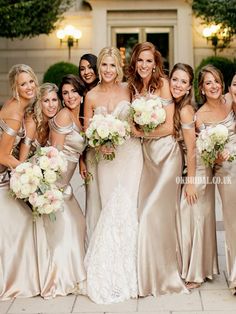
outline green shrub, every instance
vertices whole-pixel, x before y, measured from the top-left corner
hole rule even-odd
[[[70,74],[78,75],[78,67],[75,65],[71,63],[67,62],[58,62],[60,63],[56,63],[49,67],[47,71],[45,73],[43,79],[43,83],[48,82],[54,83],[58,86],[59,86],[62,80],[63,76]]]
[[[225,84],[225,89],[224,93],[228,91],[228,87],[233,76],[236,70],[236,60],[235,58],[233,62],[229,59],[223,57],[217,56],[213,56],[202,60],[198,67],[195,70],[194,87],[195,91],[195,95],[197,103],[200,103],[200,97],[198,91],[198,76],[200,69],[208,64],[209,64],[213,65],[221,71],[223,75]]]

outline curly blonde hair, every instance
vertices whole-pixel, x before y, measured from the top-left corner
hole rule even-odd
[[[45,145],[47,141],[49,132],[49,129],[48,120],[44,117],[41,104],[43,99],[47,94],[51,92],[55,92],[57,95],[59,104],[58,108],[58,112],[61,108],[61,102],[58,96],[58,87],[53,83],[43,83],[39,88],[38,97],[36,103],[28,109],[26,114],[27,116],[31,115],[36,124],[37,133],[38,135],[38,139],[41,145]]]

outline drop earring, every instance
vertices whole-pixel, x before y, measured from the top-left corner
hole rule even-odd
[[[154,72],[152,73],[156,72],[156,68],[153,68],[152,72]]]
[[[205,95],[205,93],[206,92],[202,91],[202,95]]]

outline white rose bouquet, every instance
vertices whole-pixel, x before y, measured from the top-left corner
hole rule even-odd
[[[104,153],[103,155],[104,159],[111,160],[115,159],[115,154],[114,150],[116,146],[123,144],[125,140],[129,137],[130,133],[130,127],[127,121],[123,121],[109,114],[104,115],[102,114],[95,114],[91,120],[90,124],[85,133],[88,139],[88,143],[90,147],[95,148],[99,153],[101,146],[105,146],[109,149],[111,149],[109,153]]]
[[[159,125],[165,122],[166,117],[166,113],[159,98],[149,98],[141,97],[134,100],[131,105],[131,115],[132,119],[136,125],[146,133],[148,133],[152,131]]]
[[[55,147],[48,147],[40,148],[28,161],[21,164],[12,171],[10,181],[10,188],[13,195],[17,198],[23,199],[25,202],[29,203],[32,209],[34,219],[38,216],[44,214],[48,214],[51,221],[56,219],[55,213],[59,210],[63,208],[63,193],[56,185],[56,181],[61,175],[61,174],[67,170],[67,161],[63,155],[63,153],[58,151]]]
[[[196,143],[197,148],[201,156],[201,158],[204,164],[213,168],[216,160],[218,157],[219,153],[221,153],[224,149],[226,143],[228,142],[229,138],[228,130],[223,124],[219,124],[214,127],[208,127],[200,132],[198,137]],[[233,155],[228,158],[228,161],[232,161],[236,158]]]

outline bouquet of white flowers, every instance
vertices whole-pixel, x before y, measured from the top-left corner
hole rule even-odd
[[[14,196],[23,200],[31,205],[34,219],[38,216],[44,214],[48,214],[51,221],[56,219],[55,213],[59,210],[63,208],[63,193],[56,185],[56,180],[60,177],[61,173],[67,171],[67,161],[63,155],[63,153],[58,151],[55,147],[43,147],[36,151],[35,155],[26,162],[22,163],[12,171],[10,181],[10,188]]]
[[[133,120],[138,126],[141,129],[146,133],[153,131],[157,126],[165,122],[166,117],[166,113],[162,106],[162,102],[161,101],[158,97],[156,98],[149,98],[141,97],[134,100],[131,105],[131,116]]]
[[[218,157],[218,154],[224,150],[225,145],[228,141],[229,139],[228,130],[224,125],[220,124],[219,124],[214,127],[208,127],[201,131],[197,139],[196,144],[198,150],[201,156],[201,158],[205,165],[213,168],[215,161]],[[234,160],[234,156],[230,156],[228,160],[228,161],[232,161]]]
[[[90,147],[95,148],[98,152],[100,147],[104,145],[111,148],[115,149],[116,146],[123,144],[125,140],[129,137],[130,133],[130,127],[127,121],[123,121],[117,118],[110,114],[102,115],[104,114],[95,114],[91,120],[90,124],[85,133],[88,139],[88,143]],[[115,158],[115,154],[113,150],[112,152],[107,154],[103,154],[104,159],[111,160]]]

